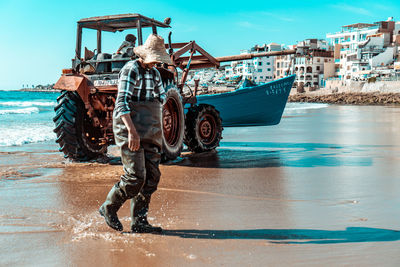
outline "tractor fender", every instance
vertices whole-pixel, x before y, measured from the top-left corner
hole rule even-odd
[[[75,74],[73,75],[65,75],[61,76],[54,86],[54,89],[56,89],[68,91],[75,91],[78,93],[85,105],[85,106],[90,105],[89,100],[89,98],[90,90],[93,86],[90,80],[83,75]]]

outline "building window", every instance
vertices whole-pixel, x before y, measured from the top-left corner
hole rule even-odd
[[[319,71],[320,70],[320,66],[316,66],[316,70]]]
[[[281,63],[277,62],[277,68],[280,68],[280,64]]]
[[[267,62],[267,65],[270,65],[270,62]]]
[[[260,76],[260,79],[263,79],[263,76]]]
[[[258,69],[258,72],[262,72],[262,69]]]
[[[262,62],[258,62],[258,65],[261,66],[262,64]]]
[[[268,67],[267,71],[271,71],[270,67],[269,69]]]

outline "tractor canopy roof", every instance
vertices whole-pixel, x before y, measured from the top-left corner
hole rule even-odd
[[[142,28],[147,27],[153,27],[153,26],[165,28],[170,28],[169,24],[164,23],[147,17],[139,14],[121,14],[117,15],[101,16],[86,18],[82,19],[77,22],[83,28],[87,28],[99,30],[112,32],[121,31],[128,29],[138,28],[138,23],[139,19]]]

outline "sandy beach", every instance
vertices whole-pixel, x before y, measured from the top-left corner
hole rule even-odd
[[[122,170],[116,147],[110,149],[111,162],[107,163],[71,163],[64,159],[55,143],[49,142],[0,148],[0,266],[259,266],[399,266],[400,226],[400,126],[400,108],[388,106],[354,106],[327,105],[309,109],[287,111],[279,126],[226,128],[223,134],[224,138],[220,148],[215,152],[194,155],[186,152],[178,160],[161,166],[162,176],[158,191],[154,195],[149,216],[151,223],[165,228],[163,235],[119,233],[107,227],[97,211],[112,184],[116,182]],[[127,202],[118,213],[125,228],[129,230],[129,206]]]

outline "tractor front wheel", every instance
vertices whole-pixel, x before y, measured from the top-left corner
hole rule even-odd
[[[79,161],[84,161],[99,157],[100,156],[105,154],[107,150],[107,144],[101,144],[102,133],[99,127],[94,127],[93,123],[87,114],[84,104],[79,96],[76,92],[63,91],[57,100],[58,103],[54,109],[56,114],[53,120],[55,124],[54,132],[58,135],[56,141],[60,146],[59,150],[63,152],[66,158],[68,158]]]

